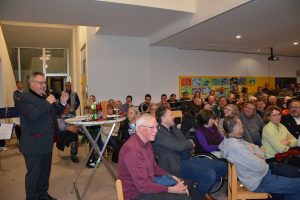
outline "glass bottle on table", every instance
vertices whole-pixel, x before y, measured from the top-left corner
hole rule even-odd
[[[94,102],[91,106],[91,108],[93,112],[92,116],[92,120],[97,120],[98,118],[98,114],[96,102]]]

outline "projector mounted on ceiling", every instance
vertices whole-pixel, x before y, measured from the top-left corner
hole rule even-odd
[[[273,52],[273,48],[271,48],[271,54],[268,58],[269,61],[278,61],[279,59],[279,57],[278,56],[274,56]]]

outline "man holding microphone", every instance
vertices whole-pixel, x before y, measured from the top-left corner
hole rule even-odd
[[[51,94],[47,97],[45,97],[46,84],[45,75],[40,72],[34,72],[29,79],[29,85],[30,87],[29,92],[22,93],[18,106],[22,129],[22,137],[20,145],[21,152],[23,153],[27,170],[25,178],[26,200],[56,200],[48,194],[50,171],[51,173],[52,154],[54,135],[58,133],[58,128],[56,116],[63,111],[69,97],[69,96],[66,92],[62,92],[59,103],[56,103],[56,98]]]

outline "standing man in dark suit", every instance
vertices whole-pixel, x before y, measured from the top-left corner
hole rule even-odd
[[[59,104],[56,104],[56,98],[51,94],[47,97],[45,97],[46,82],[44,74],[39,72],[35,72],[30,76],[29,81],[30,88],[28,92],[22,94],[19,103],[18,108],[20,113],[20,117],[22,129],[22,137],[20,147],[24,157],[27,170],[25,178],[26,200],[56,200],[52,197],[48,194],[50,171],[51,169],[53,142],[54,134],[58,132],[58,128],[56,116],[63,111],[69,97],[68,93],[62,92]]]

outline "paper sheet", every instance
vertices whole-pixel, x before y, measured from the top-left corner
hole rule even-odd
[[[0,139],[10,139],[11,137],[14,126],[14,124],[9,124],[1,123],[0,126]]]

